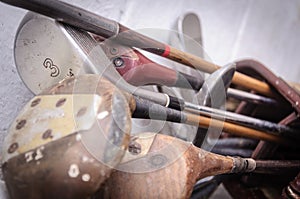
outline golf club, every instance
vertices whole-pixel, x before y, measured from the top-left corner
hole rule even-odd
[[[112,171],[121,160],[129,143],[131,125],[127,99],[117,88],[106,80],[98,80],[102,87],[86,83],[82,88],[79,83],[74,87],[66,87],[62,92],[62,88],[54,88],[35,97],[29,101],[11,125],[2,150],[2,171],[10,196],[17,199],[26,198],[40,198],[51,199],[55,198],[78,199],[87,198],[93,195],[110,175]]]
[[[204,82],[204,78],[200,73],[197,77],[185,74],[186,73],[179,72],[156,63],[146,57],[141,53],[135,49],[130,48],[119,44],[112,41],[103,41],[106,39],[93,34],[93,37],[99,42],[105,42],[102,46],[108,57],[112,60],[114,65],[116,69],[128,83],[136,86],[140,86],[152,84],[170,86],[193,89],[198,92],[202,87]],[[240,100],[245,101],[252,103],[258,104],[271,105],[275,106],[277,103],[274,99],[239,90],[231,88],[228,88],[227,92],[227,96]],[[174,79],[176,81],[174,84]]]
[[[121,89],[133,94],[155,102],[162,105],[172,108],[186,110],[199,114],[204,114],[215,117],[221,120],[225,118],[230,121],[249,126],[273,132],[289,132],[285,134],[299,136],[293,130],[286,126],[275,124],[267,121],[263,121],[253,118],[233,113],[229,113],[203,106],[193,104],[165,94],[152,92],[144,89],[138,88],[127,83],[117,72],[108,58],[101,48],[91,36],[87,33],[70,26],[64,24],[64,33],[68,35],[68,37],[76,48],[73,47],[81,53],[87,63],[81,63],[84,64],[85,71],[103,75],[111,81],[115,83]],[[33,71],[38,71],[39,74],[44,74],[44,67],[37,66],[36,64],[28,64],[28,66],[20,72],[23,80],[32,80]],[[217,71],[215,75],[220,78],[223,77],[230,79],[234,72],[234,66],[228,66]],[[28,56],[23,55],[21,60],[17,60],[16,63],[24,63],[24,59],[28,60]],[[33,82],[33,88],[41,85]],[[23,52],[38,53],[41,51],[34,52],[22,50]],[[210,99],[216,100],[220,98],[215,96]],[[103,65],[107,67],[98,67]],[[43,77],[40,75],[37,79]],[[44,59],[42,55],[40,59]],[[30,87],[30,83],[26,85]],[[222,93],[227,94],[224,92],[220,92]],[[227,73],[227,75],[223,74]]]
[[[68,76],[77,75],[80,71],[85,58],[67,37],[62,25],[44,16],[29,12],[25,16],[19,26],[15,41],[14,50],[16,65],[21,76],[26,85],[36,94],[48,87],[57,83],[64,78]],[[160,65],[150,60],[136,50],[107,40],[102,47],[108,57],[113,63],[116,69],[123,77],[126,81],[133,85],[138,86],[152,84],[171,86],[193,89],[198,92],[204,82],[204,78],[201,74],[196,77],[188,75]],[[257,103],[267,105],[276,105],[276,101],[272,99],[257,95],[229,88],[227,93],[228,97],[232,97],[253,103]],[[103,42],[105,38],[100,38],[96,35],[92,36],[99,41]],[[31,75],[35,75],[38,77],[33,79]],[[36,67],[43,65],[42,69]],[[30,73],[30,77],[27,77],[27,73]]]
[[[192,113],[201,114],[222,120],[226,119],[226,120],[253,128],[268,131],[298,138],[299,134],[297,131],[286,126],[238,114],[191,103],[178,98],[161,93],[157,93],[146,90],[145,89],[137,88],[129,84],[118,74],[105,54],[90,35],[73,27],[64,24],[65,29],[74,40],[80,48],[86,54],[88,63],[86,66],[86,71],[98,74],[102,74],[112,82],[113,82],[121,89],[135,95],[167,107],[179,110],[185,110]],[[214,96],[205,95],[206,100],[210,99],[211,106],[219,108],[220,104],[224,103],[223,99],[226,95],[226,89],[229,85],[232,77],[235,71],[235,64],[229,65],[218,70],[212,74],[211,80],[218,89],[214,92],[212,92],[213,88],[208,89],[210,95],[215,94]],[[106,68],[100,67],[102,63],[106,66]],[[165,101],[162,99],[168,97]],[[217,84],[213,81],[219,82]],[[224,85],[225,82],[228,85]],[[167,103],[164,103],[167,99]]]
[[[117,170],[113,173],[99,193],[99,198],[165,198],[189,198],[196,181],[205,177],[215,175],[229,173],[245,173],[249,172],[262,173],[269,173],[276,164],[281,166],[282,171],[300,170],[300,161],[261,161],[257,161],[250,158],[244,158],[227,156],[223,156],[208,152],[196,147],[190,143],[185,142],[176,138],[160,134],[148,135],[151,133],[145,133],[136,137],[134,141],[134,146],[142,146],[137,150],[128,150],[122,162],[118,165]],[[145,147],[141,144],[146,142],[146,140],[151,142],[151,147]],[[147,168],[149,172],[142,172]],[[288,162],[291,164],[283,164]]]
[[[64,2],[53,0],[44,1],[42,0],[1,0],[2,2],[36,12],[48,16],[57,20],[99,35],[105,38],[113,37],[114,36],[117,41],[125,45],[132,47],[136,47],[181,63],[186,65],[206,72],[211,73],[220,68],[220,67],[191,54],[183,52],[179,50],[133,31],[122,25],[114,21],[110,20]],[[268,84],[240,73],[235,73],[233,80],[233,83],[251,89],[268,96],[272,96],[273,94],[271,89]],[[165,99],[165,104],[168,102]]]
[[[284,137],[260,131],[232,123],[203,116],[196,115],[187,113],[173,109],[162,106],[151,101],[140,98],[133,95],[127,92],[123,91],[123,93],[128,100],[130,111],[129,115],[132,115],[133,118],[138,118],[160,120],[187,124],[195,126],[199,126],[204,128],[208,128],[219,129],[224,131],[235,135],[244,136],[250,138],[259,139],[277,143],[289,146],[298,146],[292,139],[288,139]],[[79,90],[84,93],[84,88],[86,88],[88,93],[96,87],[94,85],[100,87],[104,84],[99,81],[100,76],[95,74],[85,74],[87,75],[82,75],[75,78],[68,78],[62,81],[53,87],[45,90],[44,92],[54,94],[59,94],[74,89],[72,90],[76,91],[77,86],[83,90]],[[118,107],[122,110],[122,105]],[[112,84],[107,81],[106,83]]]

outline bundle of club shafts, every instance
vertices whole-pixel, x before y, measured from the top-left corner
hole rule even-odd
[[[99,35],[106,38],[115,37],[113,41],[118,42],[123,45],[139,48],[165,57],[194,68],[211,73],[221,67],[219,67],[200,58],[173,48],[167,45],[156,41],[138,33],[128,29],[117,23],[94,14],[58,1],[2,1],[4,2],[37,12],[53,18],[59,21]],[[272,136],[281,135],[286,135],[293,138],[299,137],[296,129],[262,120],[249,117],[238,114],[223,111],[187,102],[181,99],[163,94],[150,92],[140,89],[135,89],[132,85],[118,83],[122,90],[123,89],[141,98],[148,99],[162,105],[179,110],[186,110],[193,113],[222,120],[223,118],[227,121],[263,131],[270,132]],[[276,106],[277,102],[273,99],[267,98],[274,95],[274,93],[269,85],[263,82],[237,72],[235,72],[232,80],[233,84],[239,85],[245,88],[249,88],[269,97],[254,95],[237,90],[229,89],[230,95],[238,98],[247,99],[253,102],[257,101],[268,106]],[[72,27],[67,27],[66,29],[74,39],[80,47],[87,51],[95,50],[96,47],[88,36],[82,31],[72,32]],[[118,81],[119,76],[113,71],[104,71],[93,64],[98,62],[103,65],[108,65],[108,63],[103,63],[103,60],[95,58],[97,53],[90,52],[89,57],[91,61],[94,66],[91,70],[96,73],[103,73],[110,81],[114,82]],[[190,77],[185,81],[197,82],[194,77]],[[198,80],[198,89],[204,81]],[[229,77],[220,77],[223,78],[231,78]],[[110,72],[113,74],[105,74]],[[168,74],[161,74],[166,76]]]
[[[198,130],[192,144],[200,148],[204,143],[211,144],[212,152],[223,155],[247,157],[257,159],[278,159],[262,162],[256,161],[257,173],[269,173],[273,174],[281,170],[292,175],[300,169],[298,149],[300,137],[298,115],[300,110],[299,103],[300,97],[298,93],[286,84],[283,80],[276,78],[258,63],[252,60],[243,61],[220,67],[191,54],[179,50],[129,29],[118,23],[65,3],[54,0],[2,0],[2,2],[36,12],[56,20],[57,24],[85,57],[88,62],[85,70],[92,73],[101,75],[129,96],[131,114],[133,118],[161,120],[197,126]],[[138,51],[139,49],[147,51],[204,72],[212,74],[206,79],[197,76],[189,75],[160,65],[148,59]],[[194,90],[199,99],[196,104],[164,93],[150,91],[140,87],[148,84],[168,86]],[[217,185],[222,181],[221,176],[210,182],[205,182],[205,186],[197,184],[193,196],[202,196],[217,186],[206,186],[208,185]],[[220,110],[228,99],[234,99],[239,102],[235,112]],[[207,139],[210,128],[222,133],[220,139],[212,144]],[[118,176],[111,181],[119,184]],[[268,79],[266,73],[273,77]],[[100,38],[101,42],[95,41]],[[246,71],[241,73],[236,71]]]

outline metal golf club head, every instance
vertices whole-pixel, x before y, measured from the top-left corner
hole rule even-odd
[[[130,118],[127,98],[111,83],[94,75],[87,75],[74,78],[69,78],[33,98],[23,109],[12,124],[4,143],[2,154],[2,169],[5,182],[12,198],[76,198],[87,198],[92,196],[109,176],[112,170],[121,160],[129,143],[130,123]]]
[[[226,92],[230,85],[234,74],[236,69],[235,67],[235,63],[233,63],[225,66],[213,73],[206,79],[204,84],[198,94],[199,96],[199,102],[200,104],[214,108],[220,108],[220,107],[225,105],[226,97]]]
[[[218,109],[224,107],[226,99],[226,92],[230,84],[234,74],[235,70],[235,64],[234,63],[225,66],[210,75],[206,80],[198,94],[198,100],[201,105]],[[216,128],[209,128],[207,129],[199,128],[193,142],[196,146],[201,147],[201,145],[204,149],[209,150],[212,146],[214,142],[212,141],[217,139],[222,131],[222,129]]]
[[[25,16],[19,26],[15,40],[14,49],[14,54],[16,66],[20,76],[27,87],[35,94],[37,94],[49,87],[56,84],[65,78],[80,74],[82,71],[82,66],[85,60],[83,55],[76,45],[75,46],[72,40],[62,26],[53,20],[31,12],[28,12]]]
[[[197,14],[190,12],[181,16],[178,20],[178,30],[179,34],[178,34],[180,41],[183,46],[182,47],[185,51],[191,53],[195,55],[203,58],[204,56],[204,51],[202,47],[199,47],[203,45],[202,36],[201,24],[200,19]]]
[[[24,18],[18,30],[14,48],[16,64],[20,75],[27,86],[36,94],[67,77],[76,75],[79,73],[93,73],[86,67],[87,55],[93,47],[83,37],[82,44],[76,44],[76,39],[72,38],[77,35],[70,29],[52,20],[33,13],[28,13]],[[199,90],[203,82],[202,78],[196,79],[190,76],[165,67],[153,62],[134,49],[118,44],[109,39],[105,41],[102,41],[101,45],[107,59],[111,60],[116,69],[123,77],[127,81],[131,84],[137,86],[148,84],[158,84],[177,87],[192,88]],[[87,47],[86,52],[82,52],[81,46]]]
[[[163,105],[166,106],[170,105],[170,97],[164,94],[154,92],[133,86],[125,81],[112,65],[112,62],[103,51],[100,45],[86,32],[70,26],[61,24],[45,18],[35,18],[31,20],[27,20],[25,24],[21,24],[15,43],[15,57],[18,70],[20,75],[27,86],[31,90],[35,93],[39,93],[46,88],[59,82],[67,77],[77,75],[81,73],[93,73],[102,75],[121,89]],[[60,45],[56,45],[59,40]]]

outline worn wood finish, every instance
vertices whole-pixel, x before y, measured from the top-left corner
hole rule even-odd
[[[86,198],[97,191],[102,183],[109,177],[112,169],[110,167],[103,164],[87,151],[84,144],[76,140],[77,133],[54,142],[44,145],[42,151],[43,157],[37,160],[27,161],[30,153],[30,151],[10,159],[2,165],[3,174],[11,199],[22,199],[26,198],[39,199],[67,198],[74,199],[81,199]],[[39,148],[34,151],[32,152],[38,151]]]
[[[234,165],[233,158],[222,156],[208,152],[194,146],[190,143],[165,135],[157,134],[154,138],[150,149],[147,155],[143,157],[123,164],[118,167],[118,170],[113,173],[99,194],[98,198],[129,198],[133,199],[138,198],[189,198],[191,192],[196,180],[212,175],[231,172]],[[136,171],[141,171],[141,168],[148,169],[148,172],[133,172]]]
[[[220,68],[221,67],[217,65],[202,59],[201,58],[191,54],[184,52],[181,51],[172,47],[170,47],[170,52],[168,56],[167,57],[173,60],[192,67],[207,73],[212,73]],[[264,82],[258,80],[251,77],[238,72],[236,72],[233,77],[232,82],[233,83],[248,89],[254,90],[262,94],[269,96],[273,96],[272,91],[268,84]]]
[[[28,198],[40,198],[51,199],[55,198],[76,199],[88,198],[93,195],[110,175],[113,169],[121,160],[129,143],[129,136],[131,125],[128,102],[122,93],[110,82],[95,75],[86,75],[75,78],[69,78],[44,92],[28,103],[11,127],[8,138],[5,143],[4,153],[8,153],[2,164],[3,175],[11,197],[15,199]],[[92,96],[92,100],[96,98],[98,103],[92,103],[84,98],[76,98],[79,96]],[[29,144],[26,140],[28,136],[32,137]],[[52,106],[42,106],[43,102]]]

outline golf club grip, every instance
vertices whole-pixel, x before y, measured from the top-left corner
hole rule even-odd
[[[132,114],[132,117],[135,118],[152,119],[165,121],[169,121],[173,122],[180,123],[186,120],[185,116],[180,111],[168,108],[152,102],[151,101],[135,97],[136,105],[135,104],[136,107]]]
[[[185,88],[191,88],[196,91],[199,91],[201,88],[204,82],[204,78],[203,77],[199,78],[197,78],[193,76],[180,72],[178,72],[177,75],[177,80],[175,84],[176,87]]]
[[[170,100],[169,105],[166,107],[173,109],[180,110],[180,111],[184,110],[185,106],[185,104],[184,100],[183,100],[179,98],[168,95]]]

